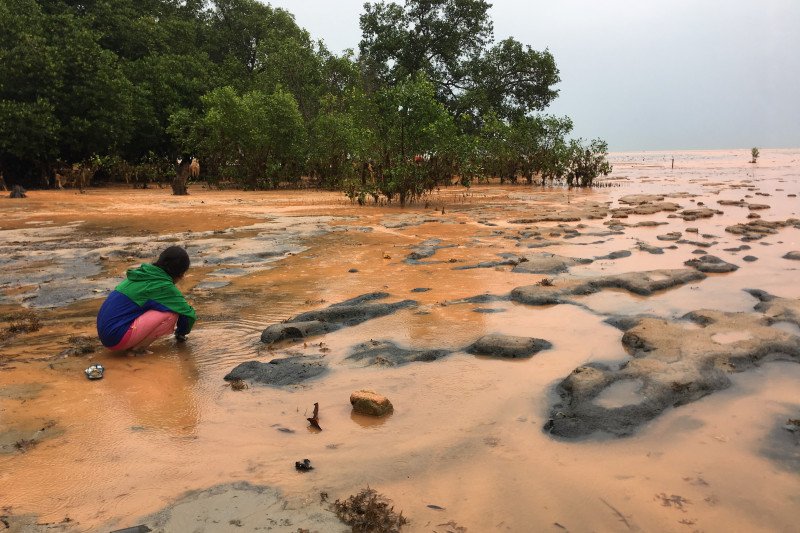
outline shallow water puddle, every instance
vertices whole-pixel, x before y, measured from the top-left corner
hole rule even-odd
[[[603,390],[593,401],[595,404],[608,409],[618,408],[627,405],[639,404],[645,398],[639,393],[644,383],[640,380],[622,380]]]
[[[771,326],[791,334],[794,335],[800,336],[800,327],[796,324],[789,322],[783,321],[779,321],[771,324]]]
[[[746,331],[729,331],[715,334],[710,338],[715,342],[722,344],[728,344],[746,340],[752,338],[752,334]]]

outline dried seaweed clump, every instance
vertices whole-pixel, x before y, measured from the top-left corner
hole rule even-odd
[[[60,356],[65,357],[69,357],[82,356],[94,353],[101,349],[101,345],[94,337],[82,335],[72,335],[67,341],[69,346],[60,353]]]
[[[395,513],[391,501],[373,489],[367,487],[355,495],[352,495],[344,501],[336,500],[333,505],[335,513],[343,522],[352,527],[353,533],[397,533],[409,521],[402,516],[402,510],[399,514]]]
[[[8,324],[0,331],[0,342],[7,340],[18,334],[38,331],[41,326],[39,318],[33,313],[29,311],[23,311],[15,313],[8,313],[4,315],[0,315],[0,319]]]

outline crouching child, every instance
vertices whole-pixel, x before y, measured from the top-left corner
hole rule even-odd
[[[129,351],[142,352],[155,340],[173,333],[179,342],[183,342],[195,323],[196,314],[176,285],[189,269],[190,260],[187,252],[181,246],[170,246],[162,252],[156,262],[128,270],[126,279],[115,288],[102,305],[97,316],[97,328],[99,337],[104,346],[113,351]]]

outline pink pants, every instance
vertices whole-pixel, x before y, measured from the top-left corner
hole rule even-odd
[[[119,343],[109,349],[113,351],[119,351],[145,348],[158,338],[171,334],[174,330],[178,319],[178,314],[170,312],[165,312],[154,310],[149,310],[137,318],[132,324]]]

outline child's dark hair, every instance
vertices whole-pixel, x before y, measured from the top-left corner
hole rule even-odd
[[[170,246],[161,252],[157,261],[153,264],[163,270],[175,280],[183,276],[189,268],[190,264],[189,256],[185,249],[179,246]]]

